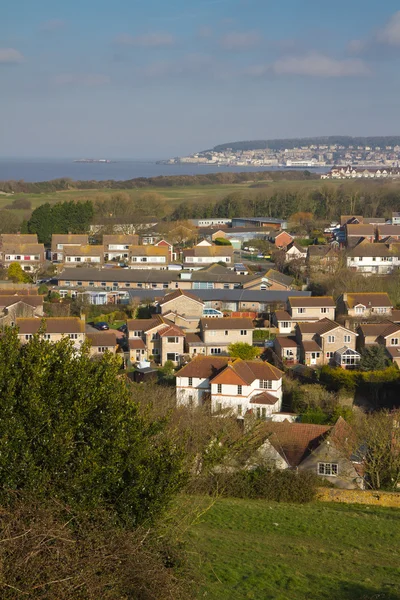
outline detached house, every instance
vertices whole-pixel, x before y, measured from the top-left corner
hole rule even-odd
[[[173,323],[160,315],[154,315],[154,317],[149,319],[132,319],[127,321],[130,358],[132,363],[153,359],[157,363],[162,365],[168,360],[178,365],[184,352],[184,343],[185,335],[183,331]]]
[[[157,303],[157,309],[163,316],[179,326],[188,329],[197,329],[200,320],[203,315],[204,309],[204,302],[194,295],[187,291],[179,289],[164,296],[164,298]]]
[[[292,289],[293,277],[288,276],[281,273],[273,269],[269,269],[264,275],[253,277],[250,281],[243,283],[243,289],[260,290],[269,290],[273,291],[277,290],[288,290]]]
[[[12,263],[18,263],[26,273],[34,273],[44,266],[45,259],[45,254],[44,245],[36,242],[21,242],[25,237],[30,239],[35,236],[14,235],[14,236],[2,235],[3,240],[0,246],[0,261],[3,267],[7,269]]]
[[[384,243],[370,243],[367,241],[362,241],[347,253],[347,266],[352,270],[365,274],[371,273],[380,274],[387,274],[393,272],[394,259],[394,255]]]
[[[163,246],[159,247],[148,245],[131,245],[129,248],[129,265],[135,269],[141,268],[150,269],[166,269],[169,262],[169,249]]]
[[[285,231],[281,231],[274,233],[270,234],[269,238],[268,238],[270,242],[274,244],[276,248],[281,249],[285,249],[294,241],[294,237],[287,232]]]
[[[370,243],[374,242],[375,238],[375,227],[371,224],[346,224],[345,229],[347,246],[351,243],[351,239],[358,239],[363,238]]]
[[[234,411],[239,417],[251,411],[259,419],[273,418],[273,414],[281,411],[282,397],[282,372],[270,364],[262,361],[247,361],[212,356],[214,357],[197,357],[180,370],[177,374],[176,384],[177,402],[189,406],[200,406],[210,400],[212,413],[217,414],[227,409]]]
[[[0,294],[0,327],[15,326],[17,318],[28,317],[38,317],[43,316],[43,296],[35,294],[17,294],[21,291],[9,290],[10,295]]]
[[[321,366],[327,364],[331,364],[347,368],[353,368],[359,364],[360,360],[360,354],[355,350],[356,344],[357,334],[354,332],[327,318],[325,318],[319,321],[311,323],[299,323],[296,327],[296,340],[299,345],[300,353],[300,361],[307,366]]]
[[[294,331],[296,323],[317,321],[325,317],[334,320],[335,318],[335,304],[332,297],[328,296],[311,296],[305,297],[289,296],[287,303],[287,310],[278,310],[273,313],[272,318],[273,325],[277,327],[280,334],[288,334]]]
[[[337,246],[329,244],[325,245],[314,245],[308,246],[307,251],[306,263],[311,272],[334,272],[338,266],[339,260],[339,252]]]
[[[292,423],[287,420],[280,422],[269,421],[259,426],[255,432],[259,445],[255,455],[248,461],[255,465],[266,462],[273,463],[277,469],[291,469],[301,471],[309,471],[339,488],[350,489],[364,488],[364,480],[362,474],[361,458],[352,452],[351,445],[355,445],[354,435],[348,424],[340,417],[334,426],[330,426],[314,424]]]
[[[93,333],[86,333],[86,339],[90,341],[90,356],[96,356],[101,355],[107,352],[114,354],[116,353],[118,346],[115,332],[111,331],[101,331]]]
[[[51,260],[54,262],[58,262],[62,263],[65,262],[64,251],[64,247],[67,246],[77,247],[86,246],[89,244],[88,235],[82,234],[53,234],[51,244]]]
[[[377,241],[381,241],[387,239],[385,238],[390,238],[395,241],[400,241],[400,226],[393,224],[383,224],[378,226],[377,231]]]
[[[187,353],[193,356],[197,354],[210,355],[228,354],[229,344],[240,342],[252,345],[253,341],[252,337],[254,328],[253,321],[249,318],[216,318],[201,318],[199,324],[200,330],[198,334],[188,334],[186,338],[186,345]]]
[[[385,321],[380,323],[361,324],[357,330],[359,336],[358,341],[358,348],[360,352],[364,347],[382,345],[385,349],[390,359],[400,367],[400,324],[393,323],[389,321]]]
[[[86,266],[97,265],[101,266],[104,262],[104,247],[99,245],[83,245],[77,246],[65,245],[63,249],[64,255],[64,260],[67,266],[76,266],[83,263]]]
[[[233,255],[234,257],[234,250],[232,246],[221,246],[206,244],[208,245],[198,245],[192,248],[183,250],[183,262],[186,267],[195,267],[199,268],[208,264],[216,263],[221,261],[225,263],[229,266],[233,266],[234,262]]]
[[[300,260],[305,260],[307,256],[307,247],[302,246],[295,241],[294,241],[288,245],[285,256],[285,261]]]
[[[109,235],[103,234],[103,243],[105,259],[107,261],[128,261],[129,257],[129,247],[133,245],[138,245],[139,240],[139,236],[135,234],[119,234]]]
[[[18,337],[21,343],[26,343],[36,334],[43,330],[42,334],[43,339],[53,342],[59,341],[64,337],[69,337],[78,349],[85,340],[85,323],[76,317],[52,317],[47,319],[33,318],[17,318],[15,324],[18,329]]]
[[[392,303],[387,293],[377,293],[364,292],[360,293],[345,293],[340,296],[337,301],[338,312],[351,318],[357,319],[361,319],[377,317],[390,317],[393,309]]]

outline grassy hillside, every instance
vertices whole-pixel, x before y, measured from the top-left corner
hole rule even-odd
[[[203,582],[197,597],[212,600],[373,600],[400,600],[400,510],[353,505],[316,503],[305,505],[278,504],[265,501],[250,501],[234,499],[220,499],[189,532],[189,551],[195,568],[201,572]]]

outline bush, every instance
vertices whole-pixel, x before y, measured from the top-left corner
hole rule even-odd
[[[222,246],[230,246],[232,245],[230,241],[228,239],[224,238],[216,238],[214,241],[215,245]]]
[[[287,470],[273,470],[261,467],[251,471],[238,471],[234,473],[213,473],[201,479],[201,485],[197,484],[197,491],[201,491],[212,495],[216,493],[228,497],[256,499],[262,499],[279,502],[304,503],[314,500],[318,483],[318,478],[314,473],[306,471],[298,472]]]

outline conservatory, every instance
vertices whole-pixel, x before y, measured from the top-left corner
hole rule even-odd
[[[356,351],[352,349],[347,347],[343,347],[335,352],[334,356],[334,360],[335,364],[344,368],[349,369],[353,369],[358,367],[360,362],[360,354]]]

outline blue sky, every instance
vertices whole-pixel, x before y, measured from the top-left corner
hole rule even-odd
[[[398,115],[400,87],[400,14],[398,2],[369,0],[337,1],[333,3],[310,0],[204,0],[72,0],[60,3],[48,0],[3,0],[0,27],[0,156],[70,157],[91,156],[146,158],[176,156],[211,147],[216,144],[235,140],[339,134],[360,135],[400,134]]]

